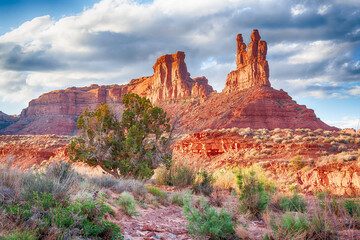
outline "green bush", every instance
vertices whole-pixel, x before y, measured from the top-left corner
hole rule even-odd
[[[245,172],[239,171],[237,177],[240,194],[239,201],[240,199],[240,209],[244,212],[249,212],[253,216],[257,218],[261,218],[261,213],[265,210],[270,199],[270,195],[265,189],[265,183],[259,180],[259,179],[256,175],[255,171]]]
[[[150,100],[145,97],[141,97],[132,93],[124,94],[122,102],[126,108],[123,112],[121,121],[119,121],[108,105],[103,103],[97,107],[94,111],[85,110],[83,114],[79,116],[77,126],[80,131],[80,136],[73,139],[68,147],[67,151],[71,160],[78,162],[83,162],[92,166],[99,166],[107,173],[112,175],[117,178],[121,176],[129,176],[137,178],[150,178],[153,174],[155,169],[161,164],[168,166],[171,162],[172,154],[170,147],[171,132],[170,119],[166,117],[166,112],[161,108],[152,106]]]
[[[185,197],[184,202],[183,208],[185,216],[189,223],[187,227],[188,231],[194,238],[199,239],[236,239],[234,228],[234,224],[232,221],[232,216],[225,209],[221,209],[219,213],[214,207],[210,207],[207,201],[203,198],[199,199],[194,205],[191,198],[192,197]]]
[[[48,236],[52,229],[57,229],[55,238],[62,238],[66,235],[68,239],[79,235],[85,238],[106,239],[122,239],[121,228],[112,223],[102,219],[106,213],[111,213],[111,209],[104,203],[103,199],[93,200],[95,199],[78,200],[72,204],[67,201],[58,202],[51,193],[40,193],[34,192],[34,193],[31,203],[24,203],[0,204],[0,210],[6,212],[8,219],[16,220],[15,224],[35,224],[35,226],[38,230],[38,236]]]
[[[127,192],[124,192],[120,194],[119,199],[117,202],[123,209],[126,214],[130,216],[135,216],[139,214],[136,210],[136,203],[134,198],[131,194]]]
[[[210,173],[204,169],[197,173],[197,177],[193,187],[192,190],[197,194],[203,194],[206,196],[210,196],[213,191],[213,183],[215,179],[214,178],[211,173]]]
[[[307,204],[302,197],[296,193],[291,197],[282,197],[280,204],[280,206],[281,210],[288,211],[294,211],[301,212],[305,212]]]

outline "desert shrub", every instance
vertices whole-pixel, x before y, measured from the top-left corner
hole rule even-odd
[[[124,191],[128,192],[132,192],[133,194],[140,195],[144,194],[146,191],[145,186],[145,182],[140,180],[134,179],[119,179],[115,185],[113,186],[113,190],[118,193],[124,192]]]
[[[104,215],[112,211],[104,202],[103,198],[95,199],[78,200],[73,203],[66,201],[59,202],[51,193],[39,193],[35,192],[30,202],[27,202],[0,204],[0,212],[6,213],[3,217],[4,222],[13,222],[14,226],[30,226],[34,229],[38,229],[34,233],[40,238],[63,239],[72,239],[78,237],[97,239],[122,239],[120,227],[110,222],[103,220]]]
[[[309,228],[309,224],[308,220],[304,215],[300,214],[296,215],[289,213],[284,215],[283,215],[280,220],[278,218],[274,218],[270,221],[270,225],[273,233],[265,235],[265,239],[282,239],[286,240],[295,239],[308,239],[305,237]]]
[[[16,230],[14,232],[10,233],[3,237],[0,236],[0,240],[37,240],[38,238],[34,232],[35,231],[26,230],[22,231]]]
[[[117,178],[121,176],[129,176],[137,178],[150,178],[153,174],[155,169],[162,163],[169,167],[172,157],[172,152],[170,148],[171,132],[171,128],[165,111],[158,107],[153,107],[149,99],[131,93],[124,95],[122,102],[126,108],[122,115],[121,121],[118,120],[107,104],[101,104],[93,111],[85,110],[83,114],[79,116],[77,126],[80,131],[80,136],[73,139],[70,144],[67,151],[71,160],[78,162],[83,162],[91,166],[99,166],[107,173],[112,175]]]
[[[302,196],[295,193],[292,197],[288,197],[286,196],[281,199],[281,203],[280,204],[281,210],[287,211],[291,211],[304,212],[306,209],[307,204],[302,197]]]
[[[205,194],[203,195],[208,196],[212,193],[213,189],[213,185],[214,179],[213,175],[204,169],[197,173],[197,177],[193,186],[192,189],[196,194]]]
[[[194,205],[191,197],[185,197],[184,202],[183,208],[185,216],[189,223],[187,227],[189,232],[194,238],[199,239],[235,239],[234,223],[232,221],[232,216],[224,209],[222,209],[218,212],[216,208],[210,207],[207,201],[204,198],[198,199]]]
[[[317,212],[312,216],[312,222],[311,220],[310,228],[307,233],[306,239],[312,239],[327,240],[338,239],[338,235],[337,233],[330,225],[323,213],[322,214]]]
[[[236,175],[233,170],[229,169],[222,169],[220,170],[216,170],[213,174],[215,180],[214,181],[214,187],[219,187],[217,188],[225,189],[230,191],[234,190],[238,188],[237,184],[237,180]]]
[[[108,176],[105,175],[101,177],[94,177],[89,179],[91,183],[93,183],[100,187],[107,188],[111,188],[115,186],[118,182],[115,178]]]
[[[197,170],[193,167],[191,165],[178,163],[174,163],[168,170],[165,165],[160,167],[161,168],[156,169],[156,172],[154,180],[156,184],[161,185],[166,185],[184,187],[192,185],[194,183],[196,176]]]
[[[56,163],[54,162],[46,168],[44,172],[41,172],[40,170],[24,175],[22,185],[22,192],[21,192],[23,199],[28,201],[32,199],[34,192],[38,194],[46,193],[50,193],[58,200],[63,200],[68,198],[69,192],[78,179],[78,176],[75,171],[71,169],[71,165],[61,162]]]
[[[117,202],[117,204],[121,206],[125,213],[130,216],[137,215],[138,215],[138,212],[136,210],[136,203],[134,198],[131,194],[127,192],[122,192],[124,193],[121,193]]]
[[[295,158],[291,159],[289,163],[290,163],[290,167],[295,170],[299,170],[304,167],[304,163],[302,157],[300,156],[296,156]]]
[[[270,194],[266,190],[266,184],[262,181],[256,176],[256,172],[252,170],[252,171],[248,172],[240,170],[237,176],[238,184],[240,192],[240,198],[239,196],[240,204],[240,209],[244,212],[249,212],[253,216],[257,218],[261,218],[261,213],[265,210],[268,203],[270,199]]]
[[[151,193],[153,196],[164,199],[167,198],[167,194],[165,192],[158,188],[153,186],[149,186],[147,187],[146,188],[147,192]]]
[[[360,200],[351,200],[345,199],[343,203],[343,205],[347,213],[353,218],[360,218]]]
[[[173,204],[175,204],[182,207],[184,204],[184,198],[191,193],[187,192],[189,191],[178,191],[171,193],[170,198],[170,202]]]

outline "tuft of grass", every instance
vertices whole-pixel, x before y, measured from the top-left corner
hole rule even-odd
[[[172,193],[171,192],[170,198],[170,202],[173,204],[175,204],[182,207],[184,204],[184,199],[188,194],[189,196],[189,192],[187,191],[177,191]]]
[[[18,230],[13,231],[15,232],[10,233],[3,237],[0,236],[0,240],[37,240],[38,238],[34,232],[29,230],[20,231]]]
[[[153,186],[147,186],[146,188],[147,192],[151,193],[154,196],[162,199],[166,199],[167,198],[167,194],[165,192],[158,188]]]
[[[223,189],[230,190],[228,191],[237,190],[238,188],[236,175],[233,170],[229,169],[219,169],[221,170],[216,170],[213,174],[215,180],[213,184],[215,188],[216,187]]]
[[[207,201],[203,197],[194,204],[191,197],[187,196],[184,200],[184,204],[183,208],[185,216],[189,223],[187,227],[189,232],[194,238],[199,239],[236,239],[234,228],[234,224],[232,221],[232,216],[224,209],[222,209],[218,212],[216,208],[210,207]]]
[[[160,185],[166,185],[184,187],[189,186],[193,184],[195,180],[197,171],[194,167],[186,163],[182,164],[176,162],[175,164],[170,167],[170,169],[168,169],[164,166],[162,166],[155,170],[155,174],[154,178],[155,184]]]
[[[292,197],[288,197],[286,196],[281,198],[280,206],[281,210],[287,211],[300,212],[305,212],[306,210],[307,203],[305,201],[302,196],[295,193]]]
[[[117,202],[116,203],[121,206],[125,213],[129,216],[136,216],[139,214],[137,210],[136,209],[136,203],[134,198],[131,194],[127,192],[122,192],[124,193],[121,193]]]

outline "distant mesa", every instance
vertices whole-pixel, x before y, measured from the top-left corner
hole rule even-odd
[[[259,32],[255,29],[251,35],[251,41],[247,47],[243,40],[242,34],[238,34],[236,40],[237,52],[236,61],[237,69],[228,74],[224,90],[220,93],[216,93],[205,77],[191,78],[185,62],[185,53],[180,51],[174,54],[165,55],[158,58],[154,66],[154,75],[131,80],[129,84],[103,86],[95,85],[79,88],[73,87],[63,90],[59,90],[46,93],[31,101],[28,107],[24,109],[18,119],[5,117],[3,123],[0,113],[0,134],[52,134],[71,135],[76,134],[76,121],[78,117],[86,108],[94,109],[97,104],[103,102],[109,104],[118,115],[122,115],[123,107],[121,103],[123,94],[130,93],[135,93],[150,99],[153,104],[163,107],[172,119],[178,118],[177,131],[184,133],[201,131],[209,128],[215,129],[235,127],[266,128],[270,129],[279,128],[302,128],[336,130],[317,118],[313,110],[308,109],[303,105],[297,105],[285,91],[272,89],[269,79],[269,66],[266,59],[267,49],[267,43],[261,40]]]

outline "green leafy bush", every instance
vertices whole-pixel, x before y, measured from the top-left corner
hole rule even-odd
[[[273,232],[270,239],[282,239],[286,240],[295,239],[308,239],[303,236],[306,236],[307,232],[310,229],[308,220],[304,215],[300,214],[296,215],[288,213],[288,214],[283,215],[280,220],[276,218],[273,219],[270,223]],[[269,235],[268,234],[265,238],[269,239]]]
[[[343,204],[345,209],[350,216],[354,218],[360,218],[360,200],[349,200],[345,199]]]
[[[265,210],[270,199],[270,195],[265,189],[265,183],[259,180],[259,179],[256,175],[255,171],[245,172],[239,171],[237,177],[240,194],[239,201],[240,199],[240,209],[244,212],[249,212],[253,216],[257,218],[261,218],[261,213]]]
[[[62,238],[65,236],[72,238],[79,235],[85,238],[106,239],[122,239],[121,228],[112,223],[102,219],[106,213],[111,213],[111,209],[104,203],[103,199],[94,200],[94,199],[79,200],[74,203],[70,203],[67,201],[60,202],[54,198],[52,194],[34,192],[31,204],[25,203],[1,204],[0,209],[6,211],[8,219],[16,219],[18,223],[28,222],[36,225],[34,226],[38,229],[37,236],[46,236],[51,232],[50,229],[57,229],[56,234],[56,238]]]
[[[138,215],[139,214],[136,210],[136,203],[134,198],[131,194],[127,192],[124,192],[120,194],[119,199],[117,202],[123,209],[126,214],[130,216]]]
[[[187,191],[178,191],[171,193],[170,198],[170,202],[177,205],[182,207],[184,204],[184,199],[188,194],[189,196],[189,192]]]
[[[184,204],[183,208],[185,216],[189,223],[187,227],[188,231],[194,238],[199,239],[236,239],[234,228],[234,224],[232,221],[232,216],[225,209],[221,209],[219,213],[214,207],[210,207],[207,201],[203,198],[199,199],[194,205],[190,196],[184,199]]]
[[[158,107],[153,107],[151,103],[147,98],[139,96],[135,94],[125,94],[122,101],[126,109],[123,112],[121,121],[118,120],[107,104],[101,104],[98,108],[93,111],[85,110],[83,114],[79,117],[77,126],[80,131],[81,136],[74,139],[71,143],[67,151],[71,160],[78,162],[83,162],[93,166],[99,166],[106,172],[117,178],[121,176],[131,176],[137,178],[148,178],[152,176],[155,169],[163,163],[169,168],[172,157],[172,152],[170,148],[171,128],[169,123],[170,119],[166,117],[166,112],[162,109]]]
[[[291,211],[304,212],[306,209],[307,204],[302,197],[296,193],[291,197],[282,197],[280,204],[281,211],[282,210],[287,211]]]

